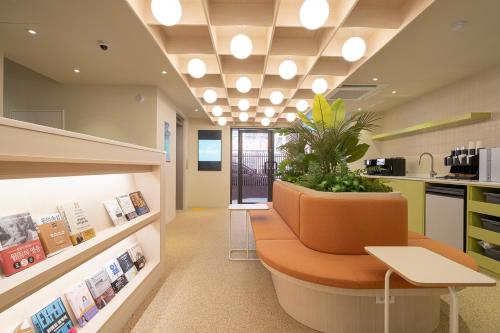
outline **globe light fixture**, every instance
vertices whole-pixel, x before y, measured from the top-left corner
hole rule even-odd
[[[302,25],[306,28],[310,30],[315,30],[319,28],[325,24],[329,16],[330,7],[327,0],[305,0],[301,6],[300,11],[299,18]]]
[[[240,112],[239,116],[239,120],[243,122],[246,122],[248,120],[249,116],[247,112]]]
[[[247,111],[249,109],[250,105],[249,101],[246,99],[242,99],[238,102],[238,106],[239,110],[243,111]]]
[[[287,59],[289,60],[284,60],[279,66],[279,74],[282,79],[287,80],[294,78],[297,73],[297,66],[295,62],[291,60]]]
[[[269,118],[264,118],[261,120],[261,124],[264,126],[269,126],[270,122]]]
[[[207,70],[206,65],[201,59],[197,58],[192,58],[188,63],[188,73],[194,78],[201,78],[205,75]]]
[[[362,58],[366,51],[366,44],[364,40],[360,37],[352,37],[345,41],[342,47],[342,56],[345,60],[350,62],[354,62]]]
[[[266,107],[264,111],[265,116],[269,118],[273,117],[275,115],[275,111],[274,108],[270,107]]]
[[[253,45],[251,40],[247,35],[243,34],[237,34],[231,39],[230,46],[230,50],[232,54],[232,55],[238,59],[245,59],[250,56],[251,53],[253,48]]]
[[[318,78],[314,80],[312,84],[312,91],[316,94],[322,94],[327,91],[328,86],[327,82],[325,79],[321,78]]]
[[[301,100],[299,100],[296,105],[296,109],[301,112],[302,112],[306,111],[309,106],[307,101],[303,99]]]
[[[217,121],[220,126],[222,126],[226,125],[227,121],[225,117],[220,117]]]
[[[223,110],[221,106],[214,106],[212,110],[212,112],[213,116],[218,117],[219,117],[223,114]]]
[[[217,98],[217,94],[216,94],[215,90],[211,89],[206,89],[203,95],[204,100],[208,103],[211,104],[215,102]]]
[[[182,8],[181,4],[179,0],[151,0],[151,7],[152,13],[154,17],[157,21],[163,25],[168,26],[172,26],[178,23],[182,16]]]
[[[284,98],[284,96],[282,92],[277,90],[276,91],[272,91],[270,95],[270,100],[272,104],[277,105],[282,103]]]
[[[288,122],[292,122],[296,120],[296,114],[294,113],[287,113],[286,118],[286,119]]]
[[[252,86],[251,80],[247,77],[246,76],[242,76],[238,78],[236,82],[236,89],[241,93],[245,93],[249,92]]]

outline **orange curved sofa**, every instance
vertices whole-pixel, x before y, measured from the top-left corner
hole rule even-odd
[[[281,181],[275,181],[273,188],[273,203],[269,211],[251,211],[250,216],[255,239],[257,252],[261,260],[270,267],[289,276],[312,283],[339,288],[358,289],[383,289],[386,267],[364,251],[364,246],[421,246],[473,269],[479,269],[472,258],[458,250],[407,229],[407,201],[398,193],[377,194],[363,193],[322,193]],[[391,288],[417,288],[398,276],[394,276],[391,281]]]

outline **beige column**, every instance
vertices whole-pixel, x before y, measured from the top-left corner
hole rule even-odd
[[[4,83],[4,56],[2,51],[0,49],[0,117],[2,117],[4,116],[3,109],[3,105]]]

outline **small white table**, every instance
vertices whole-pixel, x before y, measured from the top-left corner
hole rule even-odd
[[[229,228],[229,260],[260,260],[257,258],[250,258],[249,255],[249,216],[248,212],[252,210],[269,210],[269,206],[266,204],[229,204],[228,209],[230,211]],[[232,220],[232,215],[233,211],[245,211],[245,217],[246,239],[246,249],[232,249],[231,246],[232,234],[231,230]],[[246,258],[232,258],[232,251],[246,251]]]
[[[457,288],[472,286],[495,286],[497,281],[483,274],[482,274],[422,247],[400,246],[368,246],[364,248],[368,253],[378,259],[388,267],[385,277],[384,302],[384,332],[389,333],[389,294],[390,276],[394,272],[415,286],[424,287],[447,287],[451,295],[450,310],[450,325],[449,332],[458,333],[459,329],[459,309],[457,292]]]

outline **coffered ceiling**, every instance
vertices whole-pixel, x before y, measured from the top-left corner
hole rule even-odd
[[[260,125],[266,107],[272,106],[277,113],[270,119],[272,125],[286,124],[286,114],[296,112],[296,103],[303,98],[311,105],[314,94],[312,90],[313,81],[318,78],[324,78],[329,85],[324,95],[330,96],[352,73],[377,52],[431,4],[434,0],[328,0],[330,12],[325,24],[317,30],[309,30],[303,27],[299,19],[299,12],[304,0],[180,0],[183,10],[180,22],[173,26],[162,26],[151,13],[151,0],[127,0],[141,19],[193,94],[200,102],[210,119],[215,123],[219,119],[211,113],[214,106],[222,106],[223,116],[230,125]],[[346,61],[342,56],[341,49],[345,41],[354,36],[363,38],[367,47],[366,52],[360,60],[353,62]],[[231,39],[241,32],[252,40],[253,50],[247,59],[237,59],[230,50]],[[297,73],[292,79],[284,80],[279,76],[279,65],[288,58],[297,64]],[[188,62],[194,58],[200,58],[206,65],[206,74],[200,78],[194,78],[188,72]],[[251,80],[252,87],[246,94],[236,90],[236,79],[244,75]],[[243,124],[239,120],[240,109],[237,104],[243,99],[248,100],[250,106],[248,110],[249,120]],[[207,89],[216,91],[217,97],[215,103],[209,103],[202,97]],[[281,103],[273,104],[270,98],[272,91],[279,91],[285,96]],[[354,90],[342,93],[359,93]]]

